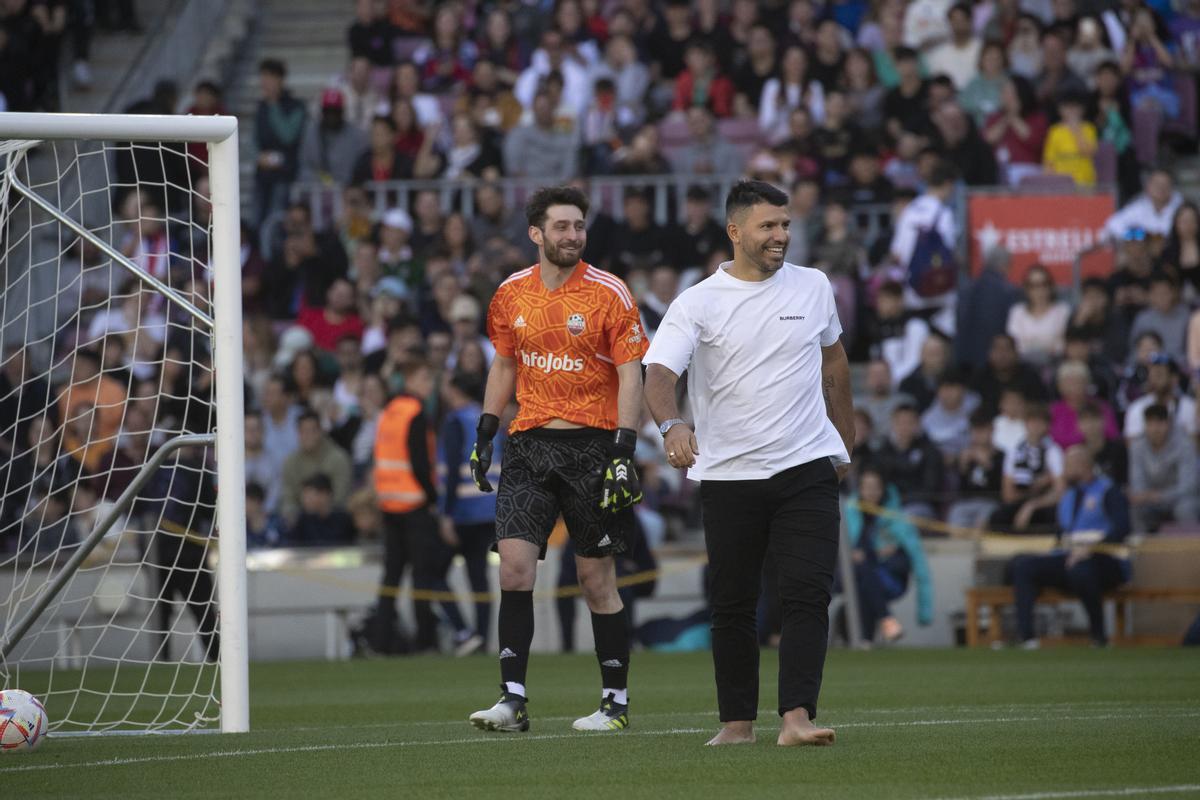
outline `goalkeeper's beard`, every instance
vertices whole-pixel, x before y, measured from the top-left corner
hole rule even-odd
[[[582,254],[583,244],[579,243],[578,248],[572,252],[572,255],[566,255],[561,247],[552,243],[549,241],[545,241],[543,251],[544,260],[563,270],[569,270],[579,263]]]

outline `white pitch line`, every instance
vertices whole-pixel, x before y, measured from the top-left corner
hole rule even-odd
[[[1183,784],[1170,786],[1128,787],[1117,789],[1103,789],[1056,791],[1016,794],[979,796],[947,799],[942,800],[1056,800],[1067,798],[1116,797],[1141,796],[1152,794],[1176,794],[1200,792],[1200,784]]]
[[[482,734],[469,738],[423,741],[379,742],[368,742],[234,750],[166,756],[152,756],[133,758],[118,758],[73,763],[29,765],[0,769],[0,775],[20,772],[41,771],[71,768],[87,768],[154,763],[163,763],[214,758],[225,758],[281,754],[397,748],[424,746],[439,746],[463,744],[492,744],[500,742],[524,742],[584,738],[587,734],[575,733],[565,734],[487,736]],[[675,728],[671,729],[643,731],[627,731],[620,733],[622,737],[632,736],[671,735],[705,733],[708,729],[696,728]]]
[[[93,761],[0,768],[0,775],[17,772],[150,763],[158,763],[215,758],[342,750],[395,748],[404,747],[489,743],[508,741],[540,741],[580,738],[580,733],[566,733],[525,736],[475,737],[440,740],[424,740],[393,742],[371,742],[220,751],[172,756],[153,756],[125,759],[110,759]],[[1038,717],[1029,716],[898,721],[867,721],[831,723],[833,729],[913,727],[957,725],[1077,721],[1185,718],[1200,717],[1200,711],[1175,714],[1116,714]],[[672,728],[674,729],[623,732],[622,736],[673,735],[706,732],[705,728]],[[1001,798],[976,798],[973,800],[1001,800]]]
[[[1017,712],[1023,709],[1042,711],[1057,708],[1067,709],[1139,707],[1144,708],[1151,704],[1126,701],[1086,701],[1078,703],[1040,703],[966,706],[917,706],[905,708],[872,710],[868,709],[855,710],[855,714],[880,715],[892,715],[909,714],[928,711],[974,713]],[[343,730],[363,730],[417,727],[461,726],[461,720],[455,719],[440,720],[396,721],[340,726]],[[717,709],[701,711],[635,713],[636,719],[713,717],[715,722]],[[287,726],[262,730],[285,730],[289,732],[326,731],[329,726]],[[545,716],[535,715],[531,718],[536,722],[558,722],[575,720],[577,716]],[[1164,702],[1159,705],[1159,713],[1190,708],[1182,705],[1168,705]],[[758,710],[760,717],[774,717],[777,713],[777,708],[763,708]],[[851,719],[838,725],[863,725],[867,722]],[[883,725],[898,723],[879,723]]]
[[[871,728],[937,726],[963,724],[995,724],[1033,722],[1074,721],[1090,721],[1119,719],[1126,720],[1148,718],[1160,719],[1177,718],[1191,718],[1200,717],[1200,712],[1184,712],[1182,713],[1157,713],[1152,715],[1108,714],[1044,717],[1017,716],[1009,717],[975,718],[897,721],[868,721],[837,723],[829,723],[834,729],[867,727]]]

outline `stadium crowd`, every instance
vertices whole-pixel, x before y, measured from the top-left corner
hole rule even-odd
[[[770,2],[560,0],[555,3],[430,3],[358,0],[348,34],[347,67],[308,106],[289,89],[286,63],[264,60],[256,116],[253,218],[243,223],[242,284],[245,315],[247,506],[251,547],[345,544],[378,538],[382,520],[371,482],[377,429],[391,397],[416,393],[439,440],[464,441],[460,410],[478,405],[493,349],[486,335],[487,306],[500,280],[534,258],[520,205],[497,178],[586,185],[599,176],[626,176],[620,214],[593,213],[584,260],[623,277],[638,299],[648,337],[675,296],[731,258],[720,202],[705,177],[749,175],[790,189],[793,215],[788,261],[823,269],[835,285],[847,350],[863,367],[850,498],[867,500],[855,525],[875,536],[877,507],[898,507],[916,517],[1015,533],[1061,530],[1060,499],[1086,483],[1085,459],[1111,480],[1139,531],[1196,522],[1196,388],[1200,364],[1200,215],[1154,162],[1161,132],[1194,100],[1195,82],[1176,78],[1200,64],[1200,2],[1050,0]],[[915,264],[932,245],[951,252],[962,235],[952,203],[962,187],[1023,186],[1053,176],[1085,189],[1096,185],[1099,172],[1115,176],[1124,206],[1106,226],[1118,267],[1109,278],[1086,280],[1073,307],[1048,270],[1035,266],[1014,282],[1004,250],[991,250],[978,277],[930,291],[914,280]],[[191,428],[183,418],[197,402],[140,404],[161,385],[193,401],[205,393],[211,359],[196,343],[159,338],[153,353],[109,334],[101,351],[80,350],[71,384],[94,382],[127,410],[114,424]],[[652,546],[695,524],[696,504],[688,483],[663,460],[657,428],[647,414],[638,451],[646,494],[638,516]],[[193,248],[196,225],[154,226],[164,212],[143,196],[120,213],[141,220],[125,252],[150,268],[183,239]],[[670,198],[670,222],[656,220],[656,175],[695,176],[685,196]],[[906,556],[896,575],[923,570],[919,538],[907,531],[891,534]],[[207,81],[196,88],[191,113],[220,113],[221,88]],[[405,189],[386,182],[410,179],[470,182],[454,193]],[[0,401],[26,378],[14,352],[0,375]],[[170,315],[146,295],[134,292],[120,313]],[[442,448],[441,495],[460,473],[461,455]],[[338,211],[326,224],[314,218],[311,195],[335,196]],[[83,320],[94,335],[128,330],[128,320]],[[859,225],[863,213],[882,209],[887,223],[868,235]],[[204,215],[205,178],[194,172],[195,214]],[[436,548],[463,545],[444,525]],[[120,460],[117,445],[82,458]],[[132,432],[112,429],[105,440],[133,442]],[[14,407],[6,419],[36,419]]]

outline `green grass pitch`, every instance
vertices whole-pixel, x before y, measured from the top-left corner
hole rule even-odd
[[[466,716],[496,700],[497,672],[493,658],[419,658],[360,662],[253,664],[251,734],[50,739],[33,755],[0,757],[0,791],[5,797],[168,798],[584,798],[969,798],[1200,797],[1200,652],[1162,649],[1098,650],[1065,648],[1038,652],[914,650],[830,652],[819,720],[837,728],[837,745],[819,750],[776,747],[775,654],[764,652],[759,741],[754,746],[707,748],[702,745],[717,725],[709,654],[637,654],[632,664],[632,728],[619,734],[578,734],[570,730],[570,720],[593,710],[599,698],[594,657],[533,655],[530,673],[532,731],[527,734],[484,734],[469,727]]]

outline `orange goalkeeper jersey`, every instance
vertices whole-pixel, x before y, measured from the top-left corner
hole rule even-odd
[[[520,409],[509,431],[513,433],[539,427],[556,418],[585,426],[611,430],[616,428],[618,384],[616,366],[642,358],[648,347],[636,303],[622,279],[580,261],[565,284],[552,292],[542,282],[539,264],[515,273],[502,283],[489,306],[488,332],[498,354],[516,360],[516,394]]]

